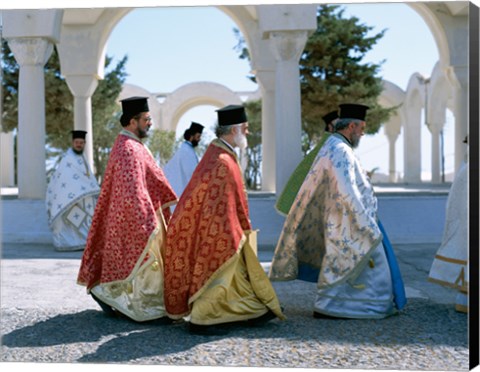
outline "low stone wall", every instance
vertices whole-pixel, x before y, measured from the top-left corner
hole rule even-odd
[[[398,193],[377,193],[379,204],[379,216],[393,244],[426,243],[441,243],[445,218],[445,212],[447,193]],[[52,242],[52,238],[47,222],[45,204],[44,200],[20,200],[12,197],[1,200],[2,235],[1,240],[6,243],[37,243],[48,244]],[[275,195],[267,193],[250,193],[249,198],[249,208],[253,229],[259,229],[258,241],[260,249],[271,249],[276,245],[286,218],[275,212]]]
[[[48,225],[46,208],[44,200],[23,200],[14,198],[2,199],[0,204],[2,212],[1,216],[2,234],[1,239],[2,243],[38,243],[43,244],[48,243],[52,243],[52,237]]]
[[[431,193],[419,192],[399,192],[377,193],[378,203],[378,215],[387,232],[392,244],[408,244],[441,243],[445,220],[445,210],[448,191]],[[259,229],[258,242],[260,246],[275,246],[281,233],[285,218],[277,213],[274,208],[276,198],[271,194],[250,195],[249,201],[252,224],[254,229]]]

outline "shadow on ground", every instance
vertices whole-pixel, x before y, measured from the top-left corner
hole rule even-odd
[[[88,310],[77,313],[58,315],[14,330],[3,335],[2,342],[4,348],[39,348],[49,346],[84,343],[98,343],[98,347],[90,348],[76,362],[125,362],[154,356],[179,353],[193,348],[197,345],[215,340],[236,338],[247,339],[281,339],[287,342],[305,342],[323,344],[346,344],[381,345],[385,347],[417,344],[422,347],[443,346],[468,348],[468,332],[467,315],[455,312],[451,305],[437,304],[421,299],[411,299],[401,314],[380,320],[362,320],[314,319],[310,311],[290,304],[285,313],[288,319],[284,322],[275,320],[260,328],[233,327],[227,336],[199,336],[189,334],[186,322],[169,325],[157,324],[156,322],[136,323],[126,319],[106,317],[101,311]],[[4,311],[2,322],[8,322],[9,311]]]

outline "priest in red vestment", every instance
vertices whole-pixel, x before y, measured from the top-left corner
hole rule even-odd
[[[247,146],[248,123],[243,106],[231,105],[218,110],[217,139],[212,141],[193,174],[176,207],[169,225],[165,250],[165,283],[164,292],[165,304],[168,315],[174,319],[186,318],[189,322],[190,332],[197,334],[222,334],[227,332],[227,323],[257,326],[275,318],[284,319],[277,296],[256,255],[256,232],[252,230],[248,208],[247,195],[235,147],[243,148]]]
[[[100,194],[94,214],[78,276],[78,284],[86,286],[87,290],[100,305],[104,311],[112,315],[120,313],[135,321],[146,321],[166,317],[163,295],[163,265],[162,254],[167,224],[170,218],[170,206],[176,203],[177,197],[163,173],[148,149],[142,142],[152,124],[147,101],[145,97],[133,97],[122,101],[123,114],[120,120],[123,128],[113,146],[104,176]]]

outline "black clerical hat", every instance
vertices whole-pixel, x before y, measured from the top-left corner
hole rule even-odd
[[[190,130],[192,134],[201,133],[203,132],[204,126],[198,123],[194,122],[192,122],[190,127],[189,130]]]
[[[364,105],[358,104],[341,104],[339,105],[340,109],[340,113],[339,117],[342,119],[346,118],[349,119],[357,119],[363,121],[365,121],[366,112],[369,108],[370,107]]]
[[[218,115],[218,124],[221,126],[225,125],[229,125],[240,124],[248,121],[246,115],[244,107],[239,105],[229,105],[223,108],[216,110]]]
[[[72,135],[72,140],[75,139],[79,138],[81,139],[85,139],[86,137],[87,132],[82,130],[73,130],[71,131]]]
[[[122,123],[126,125],[131,118],[138,114],[142,112],[148,112],[149,108],[147,100],[147,97],[130,97],[121,101],[123,114],[121,119]]]
[[[322,118],[327,126],[334,120],[338,118],[338,110],[335,110],[323,116]]]

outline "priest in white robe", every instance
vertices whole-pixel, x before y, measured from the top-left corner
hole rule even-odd
[[[84,249],[94,211],[100,190],[99,185],[83,154],[86,132],[77,130],[72,132],[72,145],[60,159],[48,183],[46,197],[46,206],[49,226],[52,232],[53,243],[56,251],[76,251]]]
[[[448,196],[446,208],[446,218],[442,242],[434,258],[429,274],[428,280],[446,287],[453,288],[458,291],[456,298],[455,309],[459,312],[468,313],[468,299],[469,277],[468,263],[469,255],[468,249],[469,245],[468,238],[468,212],[469,208],[468,195],[468,155],[458,171],[453,182]],[[468,138],[465,138],[464,143],[468,143]]]
[[[353,150],[358,144],[366,126],[365,119],[367,106],[343,103],[340,107],[340,116],[335,125],[335,132],[326,141],[320,150],[304,182],[301,187],[286,219],[273,259],[269,274],[272,281],[292,280],[298,279],[317,283],[317,292],[313,307],[313,317],[318,318],[382,318],[392,315],[405,305],[403,282],[395,283],[399,277],[398,265],[392,270],[386,255],[394,259],[393,249],[382,246],[383,234],[377,218],[377,200],[369,180]]]
[[[170,184],[179,198],[190,180],[195,169],[199,162],[199,158],[195,151],[201,139],[204,126],[198,123],[192,122],[190,127],[184,131],[184,142],[182,143],[177,151],[164,168],[164,172]]]

